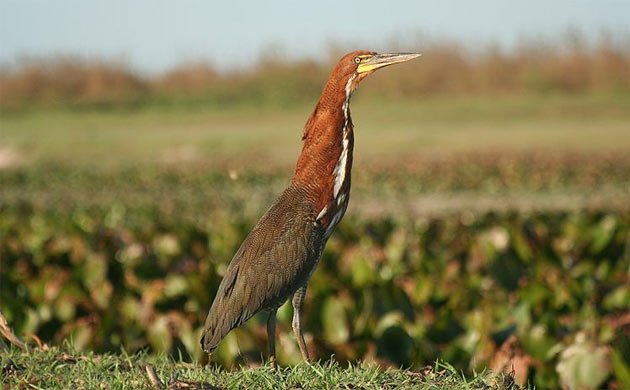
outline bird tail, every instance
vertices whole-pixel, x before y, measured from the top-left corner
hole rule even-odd
[[[205,352],[209,354],[213,352],[216,348],[224,336],[228,333],[230,329],[221,329],[225,327],[219,326],[216,315],[213,315],[213,307],[208,314],[206,319],[204,328],[202,332],[201,343],[202,348]]]
[[[209,329],[204,329],[202,333],[201,342],[202,350],[209,354],[211,354],[215,350],[222,337],[215,337],[216,333]]]
[[[238,267],[232,272],[229,267],[226,275],[220,285],[205,322],[204,329],[202,333],[201,344],[204,351],[210,353],[217,347],[219,343],[230,331],[244,322],[253,314],[243,308],[231,293],[234,287],[238,272]]]
[[[201,343],[202,349],[209,354],[213,352],[221,341],[234,327],[238,326],[239,322],[232,319],[229,311],[221,310],[223,302],[214,302],[210,310],[206,319],[204,328],[202,332]],[[218,310],[215,306],[219,306]]]

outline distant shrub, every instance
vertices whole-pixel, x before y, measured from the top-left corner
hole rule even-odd
[[[231,72],[220,72],[208,63],[194,62],[182,65],[161,75],[143,76],[121,64],[85,60],[71,57],[47,59],[31,59],[20,64],[16,69],[0,70],[0,109],[18,109],[33,106],[65,106],[94,107],[127,106],[165,103],[223,105],[263,104],[285,106],[316,99],[336,57],[325,62],[280,60],[261,57],[254,66]],[[443,94],[533,93],[554,91],[559,92],[630,91],[630,50],[604,39],[593,45],[586,45],[578,39],[568,39],[555,45],[537,42],[522,45],[510,52],[492,46],[472,53],[457,43],[447,42],[430,43],[422,47],[423,57],[416,65],[400,67],[390,71],[388,77],[375,77],[363,94],[366,99],[375,98],[382,99]]]
[[[26,62],[16,70],[9,72],[0,72],[0,105],[5,108],[19,108],[23,106],[42,105],[66,105],[70,104],[89,105],[126,105],[143,98],[149,92],[147,84],[138,76],[122,65],[117,64],[85,61],[75,58],[59,58],[50,60],[30,60]]]

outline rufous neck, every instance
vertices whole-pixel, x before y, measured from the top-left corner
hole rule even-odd
[[[326,85],[312,114],[305,126],[303,138],[303,148],[297,162],[295,174],[292,182],[309,190],[317,204],[323,205],[329,201],[331,196],[334,196],[335,181],[339,187],[339,180],[349,180],[350,170],[352,164],[353,136],[353,127],[350,115],[349,102],[351,94],[347,91],[346,87],[350,83],[346,80],[335,80],[333,75]]]

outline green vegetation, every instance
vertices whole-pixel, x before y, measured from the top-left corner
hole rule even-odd
[[[524,64],[525,54],[472,61],[446,49],[427,56],[427,72],[415,76],[407,69],[368,81],[353,101],[356,143],[352,199],[348,214],[331,240],[309,287],[305,311],[307,339],[313,355],[332,363],[303,365],[290,327],[291,309],[287,304],[279,310],[278,351],[281,365],[299,364],[276,375],[267,367],[240,369],[259,365],[266,350],[265,315],[257,316],[223,340],[208,370],[198,342],[201,324],[230,258],[254,223],[288,182],[299,147],[301,130],[326,72],[317,64],[265,64],[260,70],[231,75],[185,70],[153,80],[120,78],[105,68],[42,69],[2,74],[0,150],[0,307],[19,336],[54,346],[50,350],[10,351],[2,356],[3,383],[25,387],[90,387],[103,381],[116,388],[147,386],[142,362],[152,363],[163,382],[193,382],[202,387],[281,386],[487,388],[497,379],[474,372],[514,370],[514,380],[547,389],[565,385],[577,388],[630,387],[630,344],[628,340],[630,288],[630,99],[624,53],[606,50],[555,54]],[[110,355],[125,349],[132,355]],[[499,84],[490,75],[504,75]],[[386,370],[375,366],[412,370]]]
[[[466,379],[453,367],[439,362],[418,371],[383,369],[373,364],[343,365],[333,361],[309,364],[302,363],[290,368],[282,368],[275,372],[269,365],[253,368],[245,368],[229,371],[216,367],[203,367],[199,365],[175,361],[164,356],[158,357],[143,354],[99,355],[78,353],[72,350],[54,348],[46,351],[33,350],[28,352],[11,351],[3,360],[2,383],[7,384],[12,388],[83,388],[146,389],[152,386],[145,369],[148,364],[152,368],[161,384],[177,389],[193,388],[200,389],[234,389],[238,388],[273,389],[297,388],[314,389],[360,388],[365,389],[419,389],[423,390],[452,389],[519,389],[508,375],[477,374],[472,378]]]
[[[482,210],[470,208],[425,214],[410,212],[407,206],[414,201],[414,188],[428,196],[439,188],[456,195],[463,189],[482,188],[477,194],[507,194],[515,190],[528,194],[569,187],[584,192],[609,180],[609,185],[628,189],[628,162],[621,158],[608,162],[594,160],[586,177],[571,164],[511,160],[508,171],[483,162],[460,164],[443,172],[419,170],[381,179],[375,171],[358,180],[356,192],[369,191],[379,200],[398,193],[394,201],[379,203],[379,212],[364,211],[360,199],[327,247],[324,258],[310,284],[306,312],[306,327],[314,355],[323,359],[333,355],[340,361],[372,361],[417,369],[440,358],[471,374],[492,364],[500,368],[500,346],[516,334],[515,355],[528,357],[520,370],[539,387],[557,386],[559,366],[572,378],[578,365],[603,374],[596,381],[623,381],[630,350],[626,337],[629,257],[627,241],[630,225],[627,209],[606,204],[589,209],[584,204],[519,212],[514,208]],[[0,295],[4,311],[19,334],[35,333],[45,341],[57,344],[71,338],[78,349],[99,352],[148,350],[192,360],[203,359],[198,343],[199,328],[229,259],[262,211],[286,182],[285,176],[253,173],[230,178],[230,173],[134,170],[95,173],[59,167],[4,171],[0,225],[3,262]],[[256,363],[265,349],[264,316],[258,316],[224,339],[213,359],[224,365]],[[301,360],[290,330],[291,309],[287,305],[279,311],[279,359],[282,364],[296,364]],[[543,171],[547,172],[536,181],[529,174]],[[420,182],[430,187],[413,187]]]
[[[131,165],[154,166],[182,166],[233,169],[291,170],[299,151],[301,130],[313,107],[311,101],[308,106],[301,106],[291,109],[265,108],[236,108],[223,109],[212,106],[187,109],[180,107],[168,109],[151,108],[128,111],[90,111],[46,110],[3,115],[0,136],[0,150],[19,163],[61,164],[98,169],[127,167]],[[358,167],[399,166],[401,161],[408,167],[422,166],[428,159],[441,159],[463,154],[501,154],[537,152],[547,154],[627,152],[630,148],[630,133],[626,130],[630,118],[630,94],[558,95],[461,98],[439,98],[377,102],[362,99],[362,89],[353,102],[353,115],[356,128],[356,159]],[[366,84],[363,89],[369,90],[372,85]]]

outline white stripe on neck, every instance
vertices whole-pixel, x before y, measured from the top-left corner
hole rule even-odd
[[[351,87],[356,75],[352,75],[346,83],[345,90],[346,96],[342,107],[344,118],[342,145],[342,151],[333,173],[334,179],[334,190],[333,194],[335,199],[337,198],[345,180],[347,159],[348,158],[349,134],[349,103],[352,92]]]

